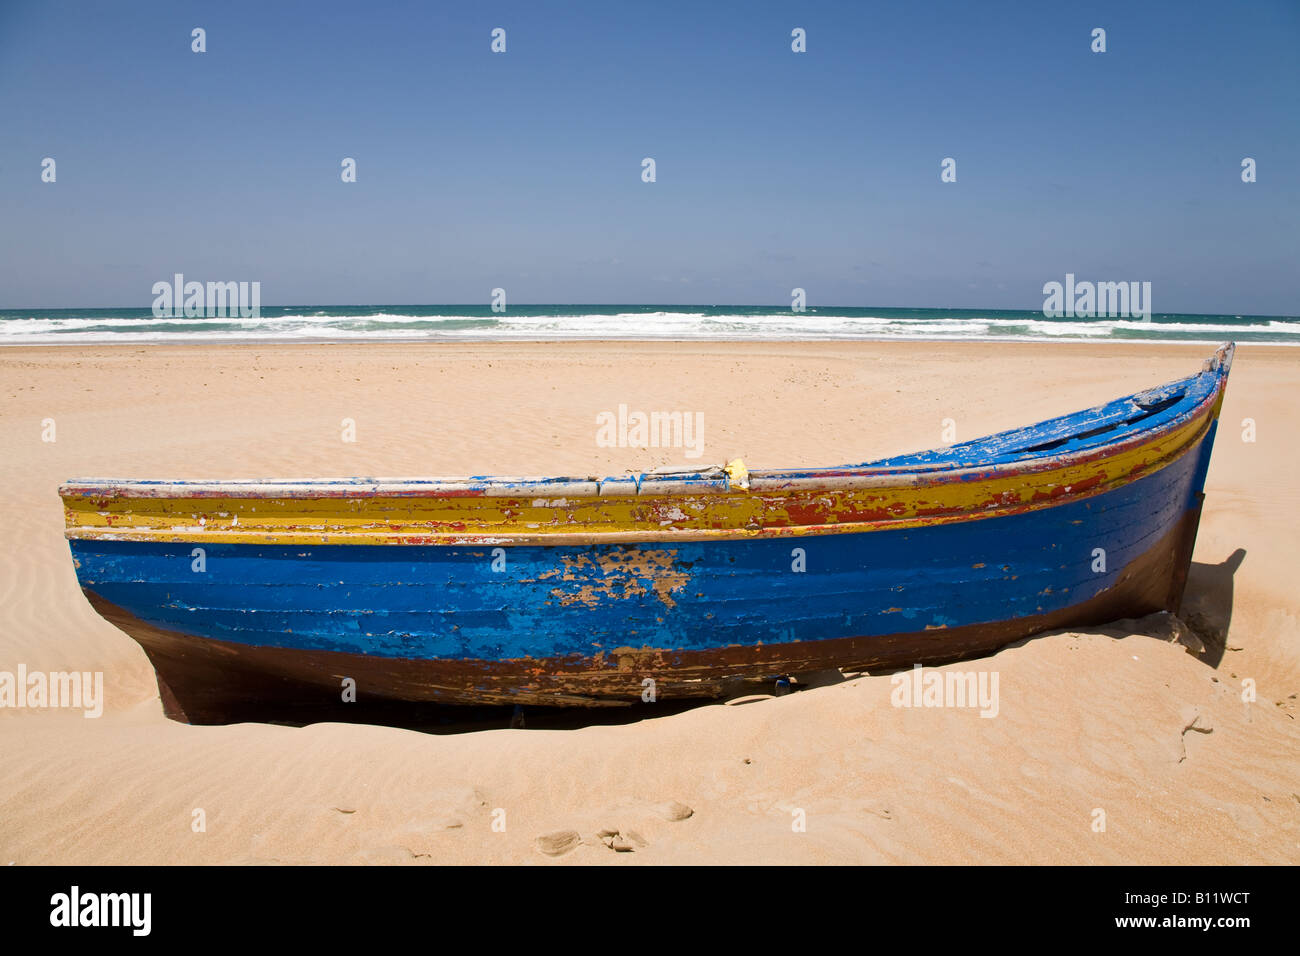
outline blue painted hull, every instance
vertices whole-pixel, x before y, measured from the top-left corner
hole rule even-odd
[[[1154,474],[1080,502],[985,520],[795,540],[771,538],[674,543],[669,549],[685,580],[660,595],[657,578],[605,573],[598,559],[602,551],[664,552],[664,544],[520,546],[500,550],[504,563],[482,546],[207,545],[203,573],[192,571],[192,546],[184,544],[71,540],[82,587],[151,626],[238,644],[403,659],[475,661],[588,657],[626,646],[687,651],[875,636],[1002,622],[1068,610],[1113,589],[1124,571],[1198,506],[1204,452],[1193,450]],[[572,568],[567,580],[556,580],[557,568]]]

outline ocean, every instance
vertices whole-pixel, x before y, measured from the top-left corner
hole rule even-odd
[[[1241,343],[1300,344],[1300,317],[1166,313],[1152,315],[1150,321],[1134,318],[1046,318],[1042,312],[1003,310],[809,307],[805,312],[793,313],[789,307],[645,305],[524,305],[497,314],[487,305],[385,305],[341,306],[263,307],[258,318],[156,318],[149,309],[0,309],[0,345],[318,341],[645,339],[809,339],[968,340],[1215,343],[1230,339]]]

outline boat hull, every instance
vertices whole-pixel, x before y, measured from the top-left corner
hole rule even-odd
[[[344,679],[354,680],[358,699],[483,703],[593,705],[637,702],[652,687],[656,700],[719,696],[735,681],[826,669],[876,669],[968,658],[1042,631],[1177,609],[1190,563],[1214,422],[1157,470],[1083,498],[992,517],[798,538],[734,537],[711,540],[505,546],[205,543],[199,571],[191,542],[71,540],[82,588],[99,613],[137,640],[151,658],[168,715],[191,723],[221,722],[234,706],[339,702]]]

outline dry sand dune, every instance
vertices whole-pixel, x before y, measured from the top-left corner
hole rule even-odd
[[[106,712],[95,720],[74,711],[0,709],[0,863],[400,862],[647,863],[883,862],[1280,863],[1300,861],[1300,639],[1294,543],[1300,536],[1300,349],[1239,348],[1225,403],[1185,610],[1184,642],[1206,646],[1196,655],[1170,639],[1177,623],[1157,617],[1087,633],[1044,636],[948,669],[997,671],[1000,712],[892,707],[889,675],[865,676],[779,698],[701,707],[632,724],[440,734],[366,725],[184,727],[163,719],[150,666],[135,643],[94,614],[79,592],[64,540],[57,484],[70,477],[222,477],[558,473],[591,474],[744,458],[752,466],[829,465],[940,444],[944,418],[962,439],[1073,410],[1191,372],[1207,346],[833,343],[617,343],[215,347],[13,348],[0,351],[0,669],[104,671]],[[597,447],[596,414],[618,407],[704,412],[704,454]],[[357,442],[341,441],[344,418],[356,422]],[[1258,700],[1242,701],[1245,679],[1256,682]],[[206,832],[192,831],[194,810],[204,810]],[[1253,419],[1256,441],[1243,441],[1243,419]],[[53,418],[56,442],[41,441]]]

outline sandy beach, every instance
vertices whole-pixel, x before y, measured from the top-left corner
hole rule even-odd
[[[151,667],[137,644],[96,615],[80,593],[64,537],[59,483],[73,477],[221,478],[534,474],[605,475],[742,458],[752,467],[839,465],[937,445],[966,439],[1088,407],[1195,371],[1210,346],[876,342],[871,341],[19,347],[1,349],[0,671],[103,671],[103,716],[87,719],[80,711],[0,708],[0,864],[219,863],[976,863],[1223,864],[1300,862],[1300,614],[1295,585],[1300,527],[1300,348],[1241,346],[1228,385],[1180,628],[1163,617],[1029,639],[978,663],[1000,675],[1000,712],[989,720],[970,710],[893,708],[889,675],[862,676],[786,696],[708,705],[622,725],[442,733],[353,724],[186,726],[164,719]],[[702,456],[677,448],[607,448],[597,442],[597,416],[620,407],[703,414]]]

